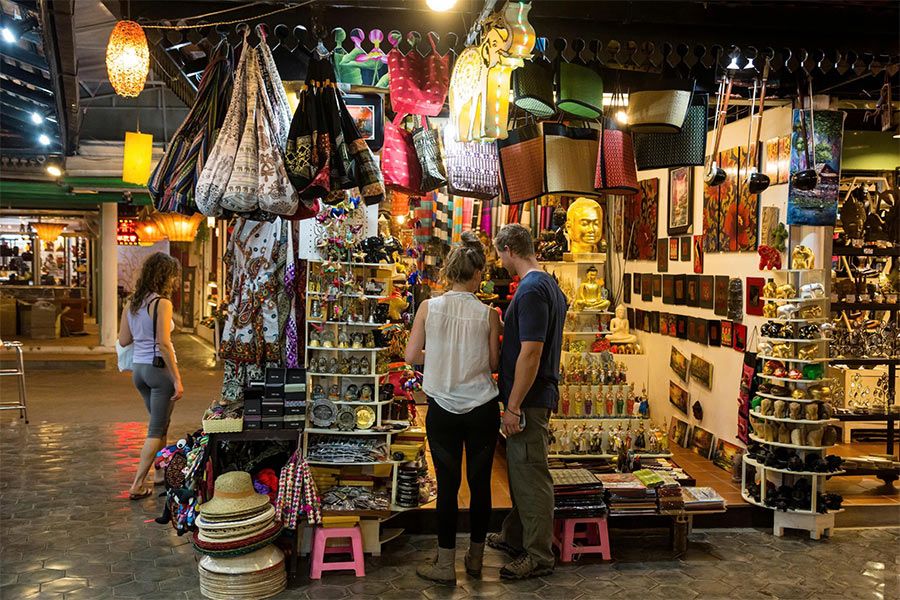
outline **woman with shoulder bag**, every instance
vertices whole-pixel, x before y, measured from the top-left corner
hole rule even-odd
[[[484,249],[473,232],[462,233],[462,243],[452,248],[445,261],[442,276],[447,284],[443,295],[423,302],[416,312],[405,353],[408,364],[423,364],[423,390],[428,397],[426,429],[437,478],[437,510],[438,548],[436,558],[418,567],[417,574],[425,579],[448,584],[456,584],[455,553],[459,490],[464,448],[467,480],[470,491],[470,544],[464,560],[466,571],[476,577],[481,575],[485,540],[491,515],[491,483],[492,465],[500,423],[498,388],[491,374],[499,367],[501,321],[498,312],[483,304],[476,296],[485,266]]]
[[[144,263],[132,297],[122,315],[118,340],[120,345],[124,347],[133,343],[133,379],[135,386],[141,394],[150,416],[148,431],[141,453],[140,462],[128,495],[132,501],[152,495],[152,487],[146,486],[144,482],[156,455],[165,446],[167,431],[174,402],[183,396],[183,388],[171,339],[171,332],[174,328],[172,303],[167,297],[177,280],[180,266],[176,259],[164,253],[159,252],[148,257]]]

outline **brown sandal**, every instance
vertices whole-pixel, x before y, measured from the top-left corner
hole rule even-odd
[[[145,498],[149,496],[153,493],[153,488],[146,488],[141,492],[136,494],[132,493],[129,493],[129,500],[137,500]]]

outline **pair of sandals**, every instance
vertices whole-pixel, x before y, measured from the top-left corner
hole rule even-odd
[[[153,494],[153,488],[157,486],[165,486],[165,479],[161,480],[154,480],[152,487],[145,487],[138,493],[129,493],[129,500],[133,501],[142,499],[148,497]]]

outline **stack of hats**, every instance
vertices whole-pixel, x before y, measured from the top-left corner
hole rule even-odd
[[[256,493],[249,473],[234,471],[223,474],[216,479],[214,497],[198,507],[197,528],[193,536],[193,546],[200,552],[207,555],[199,565],[201,592],[208,598],[264,598],[278,593],[287,586],[283,553],[271,545],[281,532],[283,524],[275,518],[276,511],[268,495]]]

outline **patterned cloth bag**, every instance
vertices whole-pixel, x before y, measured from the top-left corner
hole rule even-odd
[[[424,57],[414,48],[404,55],[396,46],[388,54],[391,106],[396,113],[408,113],[429,116],[437,116],[442,109],[449,87],[449,55],[442,57],[436,51],[433,37],[429,33],[428,37],[434,52]]]
[[[270,213],[289,216],[295,214],[298,208],[299,196],[291,184],[287,174],[284,161],[283,144],[279,141],[276,129],[283,126],[280,114],[281,110],[277,105],[272,103],[268,90],[274,85],[271,75],[274,64],[267,64],[261,51],[260,56],[259,83],[259,102],[257,106],[257,117],[258,173],[257,194],[260,209]]]
[[[259,97],[259,82],[257,54],[253,47],[245,47],[244,52],[249,53],[246,76],[247,80],[247,98],[246,119],[230,177],[224,193],[220,202],[223,209],[239,213],[251,212],[258,207],[259,157],[258,146],[258,135],[256,126],[257,108]]]
[[[421,195],[422,173],[416,152],[411,132],[403,126],[404,114],[398,112],[393,120],[385,123],[385,143],[382,153],[383,161],[382,170],[384,175],[385,187],[414,195]]]
[[[500,173],[500,182],[502,191],[501,202],[505,204],[517,204],[538,198],[545,194],[544,147],[542,134],[538,124],[529,124],[510,131],[507,138],[495,141],[498,149]]]
[[[446,185],[447,177],[443,156],[443,152],[439,130],[429,127],[426,118],[422,116],[422,126],[414,130],[413,135],[414,146],[422,174],[421,192],[430,192]]]
[[[498,195],[500,190],[499,179],[499,161],[496,144],[489,142],[457,142],[453,124],[446,124],[444,131],[444,151],[447,176],[448,191],[454,195],[483,199],[491,199]]]
[[[195,190],[195,200],[198,210],[203,214],[209,216],[219,216],[223,212],[220,202],[232,172],[234,162],[247,114],[247,80],[246,75],[249,51],[241,54],[235,74],[235,80],[232,97],[221,129],[214,145],[198,178]]]
[[[623,126],[618,125],[615,120],[605,117],[602,121],[603,127],[599,142],[594,188],[598,191],[614,194],[630,195],[638,192],[638,187],[632,134]]]

